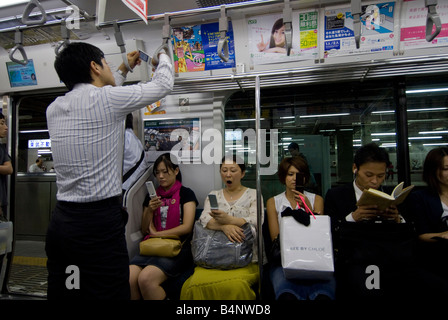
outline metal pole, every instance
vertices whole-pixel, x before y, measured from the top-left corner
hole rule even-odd
[[[408,139],[407,112],[406,87],[405,81],[405,77],[401,77],[396,80],[395,87],[395,95],[396,111],[395,115],[396,123],[396,131],[397,135],[396,137],[397,145],[396,152],[397,150],[397,162],[396,167],[398,167],[397,177],[398,175],[398,181],[404,181],[404,185],[407,186],[411,184],[410,171],[410,161]]]
[[[255,76],[255,113],[256,149],[256,165],[255,176],[257,195],[257,230],[258,252],[258,261],[260,276],[259,287],[259,291],[261,294],[261,284],[263,265],[263,246],[262,223],[264,214],[263,209],[260,175],[261,143],[262,143],[260,129],[261,129],[260,122],[261,117],[260,94],[260,80],[259,76]]]

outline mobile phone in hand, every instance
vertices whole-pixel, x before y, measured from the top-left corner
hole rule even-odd
[[[141,50],[139,50],[139,55],[140,59],[148,63],[149,62],[151,61],[152,57],[151,58],[148,54]]]
[[[211,209],[214,210],[218,210],[219,206],[218,208],[218,203],[216,195],[212,194],[209,194],[208,196],[210,204]]]
[[[296,190],[302,193],[304,192],[304,174],[299,172],[297,174],[296,172],[296,177],[295,188]]]
[[[151,199],[156,198],[157,198],[156,190],[155,189],[154,185],[152,181],[147,181],[146,184],[147,189],[150,197]]]

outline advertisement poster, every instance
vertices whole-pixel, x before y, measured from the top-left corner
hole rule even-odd
[[[185,118],[183,119],[153,119],[144,121],[144,135],[145,143],[144,147],[146,152],[147,150],[156,151],[152,153],[152,157],[156,158],[164,153],[169,152],[174,155],[183,162],[196,161],[200,161],[201,143],[201,138],[200,118]]]
[[[434,38],[431,42],[426,42],[426,20],[428,11],[424,0],[415,0],[411,1],[404,1],[402,5],[403,6],[402,13],[403,11],[401,33],[400,41],[403,49],[412,49],[439,46],[444,46],[448,45],[448,2],[439,1],[439,3],[436,7],[436,10],[442,22],[442,29],[438,36]],[[436,30],[434,25],[432,33]]]
[[[370,53],[393,50],[394,34],[394,22],[395,2],[387,2],[361,6],[361,31],[360,48],[357,50],[353,30],[353,19],[350,6],[334,9],[325,9],[324,43],[325,57],[338,56],[363,53]]]
[[[36,74],[34,67],[33,60],[29,59],[27,65],[22,65],[17,63],[11,62],[6,62],[9,79],[11,87],[17,87],[37,85],[37,81]]]
[[[314,59],[318,54],[317,46],[318,38],[318,15],[317,11],[300,12],[296,11],[292,13],[292,46],[290,56],[287,56],[286,51],[283,18],[283,14],[274,14],[250,17],[247,22],[248,26],[249,48],[252,64],[257,65],[301,60]]]
[[[147,24],[148,7],[147,0],[122,0],[123,3],[130,9],[135,13]]]
[[[211,70],[215,69],[230,68],[235,67],[235,56],[233,31],[231,22],[229,22],[227,37],[229,48],[229,61],[223,62],[219,57],[217,51],[218,43],[220,36],[219,27],[218,23],[205,24],[186,27],[179,27],[173,28],[173,34],[172,39],[175,68],[175,72],[179,73]]]

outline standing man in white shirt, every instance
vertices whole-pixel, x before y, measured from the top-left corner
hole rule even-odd
[[[47,234],[46,249],[48,260],[48,299],[129,299],[129,263],[125,238],[125,225],[127,221],[127,213],[122,209],[121,198],[122,188],[123,122],[127,114],[159,100],[167,95],[172,91],[174,79],[170,60],[165,53],[159,54],[159,63],[150,83],[122,86],[128,71],[123,63],[115,73],[113,73],[99,48],[86,43],[71,43],[57,55],[55,62],[55,68],[60,78],[70,91],[58,98],[47,108],[47,122],[52,145],[54,164],[57,180],[57,202]],[[130,67],[133,68],[141,63],[138,52],[134,51],[127,55]]]

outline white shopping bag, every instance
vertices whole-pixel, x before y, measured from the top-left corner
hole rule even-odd
[[[334,270],[334,264],[330,216],[317,216],[310,218],[310,224],[306,226],[298,222],[291,216],[282,217],[280,225],[280,237],[281,259],[285,277],[289,279],[320,279],[324,280],[332,277]]]

